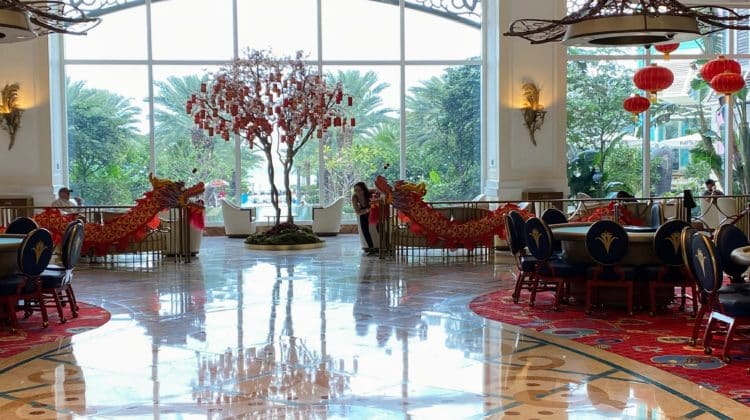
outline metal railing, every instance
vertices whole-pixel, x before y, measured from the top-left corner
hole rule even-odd
[[[98,264],[124,266],[130,266],[136,268],[149,268],[159,264],[162,260],[171,259],[176,262],[190,262],[192,257],[191,246],[193,238],[197,233],[192,231],[189,221],[189,208],[171,208],[159,213],[160,223],[156,229],[147,228],[145,236],[140,240],[127,243],[113,243],[103,255],[96,255],[92,252],[85,256],[89,262]],[[81,207],[58,208],[62,213],[74,215],[86,223],[96,223],[105,226],[130,210],[134,206],[83,206]],[[6,206],[0,208],[0,225],[6,226],[15,218],[23,216],[32,217],[50,207],[40,206]]]

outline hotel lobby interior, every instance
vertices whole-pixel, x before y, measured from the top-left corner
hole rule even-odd
[[[743,150],[724,146],[738,134],[726,126],[747,117],[747,101],[733,113],[721,107],[727,99],[707,83],[695,107],[699,66],[722,53],[741,64],[744,80],[750,67],[749,20],[718,21],[742,27],[701,35],[688,33],[669,58],[643,44],[664,43],[663,32],[642,30],[643,42],[607,41],[563,40],[567,24],[558,20],[596,3],[585,0],[211,0],[69,0],[93,21],[76,26],[51,19],[42,27],[32,19],[41,11],[0,1],[0,85],[18,84],[19,126],[0,125],[0,225],[7,225],[21,208],[60,243],[64,236],[50,220],[77,216],[49,208],[62,187],[81,197],[87,234],[107,224],[104,214],[140,208],[171,180],[184,182],[171,199],[191,217],[177,242],[123,251],[110,241],[105,252],[83,239],[84,254],[71,277],[79,310],[74,316],[71,302],[63,307],[64,324],[52,304],[46,328],[38,311],[18,311],[19,329],[0,322],[0,419],[51,419],[512,418],[736,419],[750,417],[750,346],[737,343],[728,358],[688,343],[694,319],[672,294],[654,317],[639,299],[633,317],[620,305],[606,305],[584,315],[581,290],[553,312],[550,293],[539,293],[534,307],[526,290],[517,303],[511,296],[520,274],[504,212],[513,208],[528,218],[558,204],[588,228],[593,216],[637,220],[625,201],[610,201],[620,189],[660,210],[660,220],[692,216],[684,190],[699,196],[706,178],[716,179],[735,209],[750,209],[743,169],[723,171],[722,160],[739,162]],[[275,225],[265,158],[237,132],[223,139],[193,114],[225,66],[248,48],[289,55],[302,48],[312,69],[343,81],[344,98],[350,94],[343,134],[318,133],[295,159],[288,197],[278,173],[282,213],[316,229],[316,212],[344,196],[335,233],[316,249],[270,250],[247,246],[244,233],[232,236],[225,200],[245,209],[238,223],[258,233]],[[672,70],[674,81],[645,112],[622,109],[636,70],[653,63]],[[364,181],[394,211],[370,220],[378,251],[367,252],[351,190],[356,181]],[[453,206],[445,222],[459,240],[428,225],[398,233],[389,226],[420,225],[417,207],[425,202]],[[705,211],[693,208],[692,220],[711,230],[731,219],[716,198]],[[480,236],[462,236],[456,202],[484,215],[468,221]],[[711,4],[750,13],[743,1],[680,1],[680,5]],[[697,152],[708,132],[716,135],[714,161]],[[11,26],[17,14],[28,14],[39,35]],[[672,315],[688,322],[678,336],[659,320]],[[156,209],[156,231],[180,228]],[[397,235],[429,237],[425,246],[395,241]],[[557,20],[553,28],[544,30],[518,19]],[[700,138],[696,110],[704,106],[709,121]],[[696,11],[695,26],[707,12],[727,17],[727,8]],[[733,222],[748,234],[749,210]],[[532,30],[533,43],[509,30]],[[200,208],[200,227],[192,223],[194,208]],[[3,97],[0,118],[11,114]],[[640,0],[665,6],[672,0]],[[528,202],[576,197],[585,200]],[[610,132],[595,131],[611,120]],[[56,33],[81,29],[86,35]],[[144,241],[130,232],[127,242]]]

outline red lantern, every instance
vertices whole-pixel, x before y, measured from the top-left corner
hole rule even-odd
[[[674,75],[668,68],[659,66],[656,64],[652,64],[644,68],[638,70],[634,75],[633,80],[636,86],[640,89],[650,93],[652,102],[656,102],[656,97],[657,93],[671,86],[674,80]]]
[[[664,54],[664,59],[668,61],[670,57],[670,53],[678,49],[680,45],[679,43],[675,43],[673,44],[668,44],[658,45],[654,46],[655,49],[660,52]]]
[[[740,90],[745,87],[745,80],[740,74],[727,71],[714,77],[711,81],[711,86],[717,93],[721,93],[728,96]]]
[[[712,79],[718,75],[725,72],[741,74],[741,65],[736,61],[731,59],[727,59],[723,56],[719,56],[719,57],[704,64],[700,70],[700,73],[704,81],[711,83]]]
[[[634,116],[634,120],[637,120],[639,114],[649,109],[651,105],[649,99],[646,98],[637,94],[636,94],[624,100],[623,104],[623,108]]]

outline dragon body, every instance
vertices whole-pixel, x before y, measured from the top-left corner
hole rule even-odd
[[[203,207],[188,200],[204,192],[204,186],[202,182],[186,189],[183,182],[161,179],[149,174],[149,180],[152,186],[152,190],[145,193],[143,197],[137,200],[134,207],[104,224],[89,222],[84,223],[84,240],[82,253],[88,253],[92,252],[96,255],[105,255],[113,246],[120,250],[124,250],[131,243],[140,241],[145,238],[149,231],[158,227],[160,222],[159,212],[174,207],[189,207],[191,216],[203,212]],[[48,208],[33,218],[37,223],[51,232],[56,243],[60,241],[67,225],[78,216],[74,214],[65,214],[56,208]]]
[[[526,219],[534,215],[530,212],[520,209],[517,205],[509,203],[487,214],[482,218],[460,222],[450,220],[423,200],[426,190],[424,184],[415,184],[402,181],[396,181],[392,188],[384,177],[378,176],[374,183],[387,203],[399,211],[401,220],[409,220],[409,229],[414,233],[421,236],[425,236],[429,243],[434,244],[442,241],[447,248],[454,249],[460,247],[472,249],[478,245],[492,246],[495,234],[505,239],[505,227],[504,216],[515,209]]]

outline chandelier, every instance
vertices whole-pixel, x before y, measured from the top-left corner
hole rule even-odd
[[[522,19],[514,21],[504,36],[517,36],[536,44],[551,42],[561,42],[567,45],[592,46],[596,47],[653,45],[688,41],[724,29],[750,30],[750,15],[742,15],[727,7],[708,5],[697,5],[687,6],[675,0],[573,0],[568,2],[580,5],[575,11],[558,20],[550,19]]]
[[[38,36],[53,33],[73,34],[82,35],[100,23],[100,19],[87,17],[83,10],[79,7],[80,1],[33,1],[11,0],[0,0],[0,43],[6,43],[17,42],[32,39]]]

